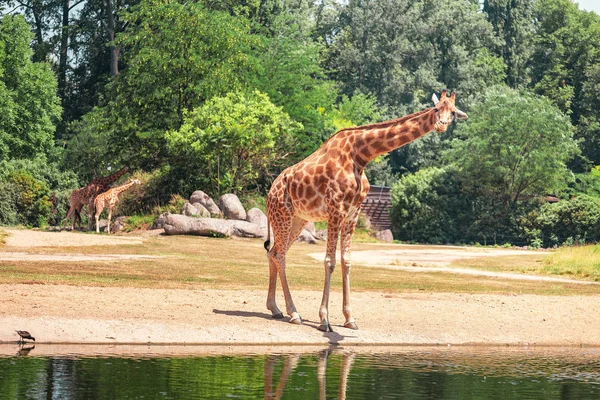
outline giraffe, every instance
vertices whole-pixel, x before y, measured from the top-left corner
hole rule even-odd
[[[350,306],[350,256],[351,240],[359,216],[361,205],[370,188],[364,169],[368,162],[379,156],[413,141],[433,130],[443,133],[454,119],[466,119],[467,115],[455,107],[455,92],[449,98],[443,89],[440,100],[433,94],[434,106],[398,119],[341,130],[331,137],[317,150],[302,161],[284,170],[273,182],[267,197],[268,232],[265,244],[269,262],[269,284],[266,306],[272,313],[272,318],[283,319],[283,314],[276,305],[275,297],[278,274],[280,279],[290,323],[302,324],[302,320],[293,303],[286,276],[286,253],[297,238],[308,221],[328,221],[326,254],[324,263],[325,275],[323,294],[319,311],[320,323],[318,329],[325,332],[332,332],[328,308],[331,276],[334,270],[337,244],[340,237],[341,262],[343,285],[343,302],[342,309],[345,320],[344,328],[358,329]],[[274,243],[269,251],[271,232],[269,226],[273,231]]]
[[[126,165],[118,171],[105,177],[95,178],[84,187],[74,190],[71,194],[69,199],[70,207],[64,221],[63,228],[71,217],[73,219],[71,229],[74,229],[75,221],[78,220],[80,227],[81,221],[80,212],[85,205],[88,205],[88,229],[91,229],[91,218],[93,214],[93,201],[96,195],[105,191],[124,174],[130,171],[130,167]]]
[[[119,186],[113,187],[106,191],[97,195],[94,201],[95,220],[96,226],[96,232],[99,233],[99,219],[100,215],[105,207],[108,207],[108,216],[107,231],[110,235],[110,225],[112,214],[113,209],[115,205],[119,202],[119,194],[127,190],[132,186],[136,184],[140,184],[140,181],[136,179],[131,179],[129,182]]]

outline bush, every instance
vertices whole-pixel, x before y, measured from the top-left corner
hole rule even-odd
[[[6,200],[12,201],[17,212],[17,222],[24,225],[41,226],[45,226],[52,206],[49,200],[49,189],[45,183],[37,180],[26,171],[19,171],[10,173],[8,179],[8,184],[13,186],[14,194],[11,199]],[[11,205],[7,205],[10,211]]]
[[[590,196],[581,194],[577,197],[567,201],[562,201],[552,204],[547,204],[542,207],[537,215],[532,219],[533,227],[538,229],[540,238],[546,247],[550,247],[565,244],[567,245],[580,244],[600,241],[600,198]]]
[[[394,237],[403,241],[412,241],[432,243],[444,243],[462,241],[464,237],[460,230],[459,220],[466,221],[463,214],[468,208],[468,200],[465,196],[461,196],[461,186],[453,171],[440,168],[427,168],[412,174],[403,176],[392,188],[392,206],[391,215]]]

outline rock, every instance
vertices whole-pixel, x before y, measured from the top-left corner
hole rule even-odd
[[[234,236],[252,238],[260,238],[264,236],[259,225],[245,221],[208,218],[200,218],[192,217],[176,214],[169,214],[166,218],[164,226],[166,235],[193,235],[213,237],[229,237]]]
[[[309,232],[314,236],[316,236],[316,229],[314,223],[315,222],[309,221],[303,229]]]
[[[232,236],[232,229],[226,220],[210,218],[198,218],[175,214],[169,214],[166,218],[164,225],[165,233],[168,235],[194,235],[205,236],[228,237]]]
[[[130,217],[126,216],[120,216],[112,221],[111,225],[111,229],[110,232],[113,233],[117,233],[122,231],[125,225],[125,221]]]
[[[237,220],[225,220],[231,227],[233,235],[238,237],[253,238],[261,238],[265,237],[266,227],[263,230],[260,225],[245,221]]]
[[[253,209],[248,210],[247,214],[246,221],[262,226],[266,227],[267,223],[267,216],[260,209],[256,208],[251,208]]]
[[[327,229],[322,230],[318,231],[317,231],[314,235],[317,239],[326,241],[327,239],[328,232]]]
[[[219,216],[222,214],[221,211],[214,201],[204,192],[199,190],[193,192],[189,202],[191,204],[200,203],[203,207],[207,209],[212,216]]]
[[[168,212],[167,212],[160,214],[160,215],[154,222],[150,229],[154,230],[155,229],[163,229],[167,216],[171,214]]]
[[[222,211],[224,215],[227,219],[233,220],[237,220],[246,221],[246,212],[241,203],[238,197],[234,194],[226,194],[220,197],[219,202]]]
[[[305,243],[314,244],[318,243],[318,241],[316,237],[311,233],[308,230],[304,229],[299,236],[296,241],[298,242]]]
[[[376,238],[381,241],[386,242],[393,242],[393,235],[391,230],[387,229],[387,230],[380,231],[375,233]]]
[[[200,203],[196,203],[192,204],[188,202],[189,203],[185,203],[181,213],[184,215],[189,216],[197,217],[210,218],[211,216],[210,212],[201,204]]]

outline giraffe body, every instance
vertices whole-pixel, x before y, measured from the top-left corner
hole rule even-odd
[[[441,102],[434,96],[434,107],[394,120],[341,130],[330,138],[314,153],[302,161],[286,169],[274,180],[267,198],[268,221],[273,230],[274,241],[273,246],[269,251],[269,238],[265,244],[268,251],[269,265],[269,286],[266,304],[274,318],[283,318],[283,314],[278,308],[275,301],[277,279],[279,275],[285,299],[287,314],[291,317],[290,322],[301,324],[302,320],[293,303],[286,277],[286,253],[297,238],[308,221],[328,221],[328,229],[323,296],[319,313],[321,323],[319,330],[332,331],[329,321],[328,310],[331,274],[334,270],[337,244],[340,239],[343,286],[343,303],[342,310],[345,317],[345,328],[358,329],[352,314],[350,302],[350,257],[351,239],[360,213],[361,205],[370,188],[364,169],[368,162],[376,157],[413,141],[434,129],[441,132],[445,131],[454,118],[465,119],[467,115],[454,107],[455,95],[448,97],[443,90]]]
[[[110,226],[113,210],[115,206],[119,201],[119,195],[134,185],[140,183],[140,181],[136,179],[131,179],[128,183],[114,187],[96,196],[94,200],[95,219],[96,227],[96,232],[99,233],[99,218],[104,208],[108,208],[108,216],[107,231],[110,235]]]
[[[86,204],[88,207],[88,229],[91,229],[91,219],[94,214],[93,207],[94,200],[97,195],[107,190],[111,184],[115,182],[126,173],[130,171],[130,166],[125,166],[118,171],[105,177],[95,178],[87,185],[72,192],[69,198],[70,207],[65,219],[63,226],[65,226],[70,218],[74,219],[71,228],[73,230],[77,220],[80,227],[81,224],[81,219],[80,215],[81,211]]]

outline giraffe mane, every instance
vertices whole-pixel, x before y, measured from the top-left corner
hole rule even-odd
[[[328,138],[326,142],[328,141],[340,133],[343,132],[358,130],[367,130],[385,128],[401,123],[432,110],[435,107],[430,107],[423,110],[396,119],[375,123],[352,127],[342,129],[337,132]]]

